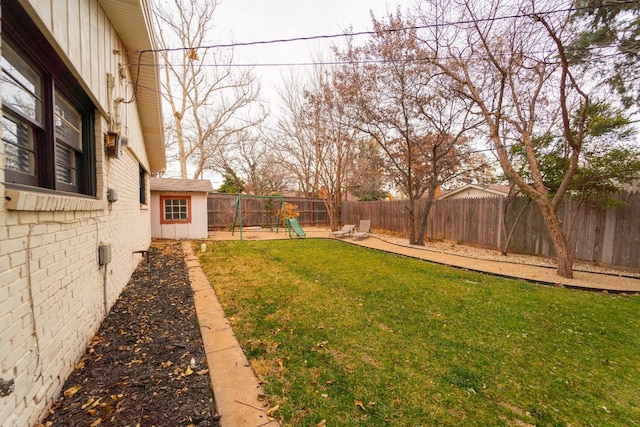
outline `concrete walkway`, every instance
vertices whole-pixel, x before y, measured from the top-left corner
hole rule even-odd
[[[200,326],[216,403],[223,427],[247,426],[252,427],[278,427],[279,423],[267,415],[268,405],[262,398],[262,389],[235,336],[211,285],[201,269],[199,262],[192,249],[192,242],[184,241],[183,248],[193,290],[197,315]],[[640,293],[640,278],[576,271],[572,280],[557,276],[555,269],[551,268],[500,261],[486,260],[433,251],[426,248],[397,244],[374,237],[370,237],[361,240],[343,239],[344,243],[348,243],[459,268],[550,285],[601,291]],[[243,240],[262,240],[289,239],[288,233],[257,230],[243,230]],[[216,231],[210,235],[210,240],[240,240],[239,232]],[[328,238],[328,230],[307,230],[307,238]]]
[[[191,284],[194,294],[195,307],[203,341],[215,400],[222,427],[238,427],[242,426],[255,427],[278,427],[279,423],[267,415],[268,406],[264,400],[261,386],[247,360],[235,336],[220,304],[192,249],[192,241],[183,241],[183,248]]]
[[[556,286],[597,291],[620,292],[630,292],[635,293],[640,292],[640,279],[621,275],[615,276],[608,274],[574,271],[574,279],[569,279],[558,276],[555,268],[553,268],[500,261],[472,259],[468,257],[430,251],[419,247],[409,247],[402,245],[391,245],[387,242],[374,238],[369,238],[354,243],[371,248],[404,255],[415,258],[431,261],[436,263],[499,276]]]

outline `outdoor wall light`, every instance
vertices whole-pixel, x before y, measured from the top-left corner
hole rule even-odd
[[[108,157],[116,158],[120,158],[121,146],[120,135],[115,132],[108,132],[105,136],[105,150]]]

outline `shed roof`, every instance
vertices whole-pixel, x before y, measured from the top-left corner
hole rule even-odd
[[[150,191],[157,191],[180,192],[212,192],[213,190],[210,180],[180,179],[150,177]]]

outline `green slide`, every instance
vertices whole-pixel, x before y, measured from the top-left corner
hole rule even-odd
[[[304,231],[301,227],[297,219],[298,218],[288,218],[287,222],[290,228],[289,229],[289,236],[292,237],[291,234],[291,229],[294,229],[293,230],[298,237],[306,237],[306,233]]]

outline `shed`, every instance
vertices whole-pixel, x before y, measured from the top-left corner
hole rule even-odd
[[[151,177],[150,182],[151,204],[151,233],[153,238],[176,239],[203,239],[208,237],[207,208],[207,193],[214,191],[209,180],[178,179],[171,179]]]

